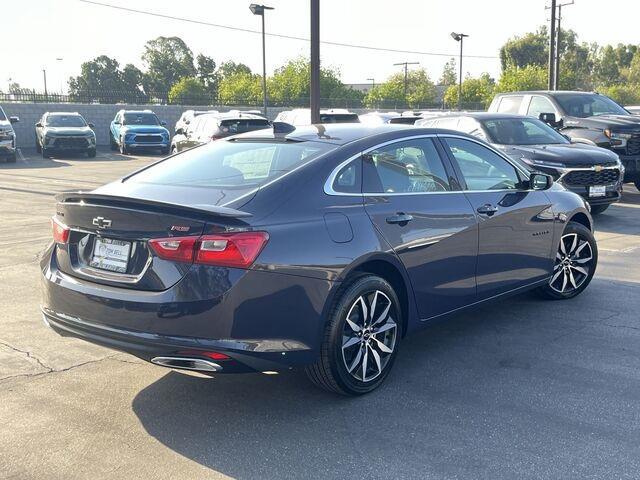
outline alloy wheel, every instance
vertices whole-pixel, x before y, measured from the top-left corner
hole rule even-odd
[[[393,303],[387,295],[379,290],[375,290],[358,297],[349,310],[344,323],[342,338],[342,356],[344,365],[351,376],[362,382],[370,382],[379,376],[387,366],[396,346],[397,324],[393,318],[396,314]]]
[[[579,289],[589,276],[593,261],[593,252],[590,243],[584,238],[577,233],[570,233],[562,236],[556,258],[553,273],[549,285],[553,290],[561,294],[567,294]]]

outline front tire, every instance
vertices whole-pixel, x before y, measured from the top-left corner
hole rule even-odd
[[[635,187],[640,191],[640,179],[636,180],[634,182]]]
[[[572,298],[583,292],[591,282],[597,266],[598,254],[597,245],[593,233],[583,225],[570,221],[563,232],[555,259],[553,273],[548,284],[537,290],[544,298],[559,300]]]
[[[598,215],[602,213],[608,209],[610,205],[606,204],[608,205],[599,205],[591,206],[591,214],[594,215]]]
[[[123,138],[120,139],[119,150],[122,155],[127,155],[128,153],[128,149]]]
[[[328,319],[320,351],[320,357],[314,364],[307,367],[306,372],[311,381],[318,387],[336,393],[355,396],[371,392],[383,383],[390,371],[398,351],[402,325],[402,314],[399,300],[391,285],[382,278],[372,275],[366,275],[356,279],[340,293],[333,307]]]
[[[95,158],[97,153],[95,148],[92,148],[87,151],[87,157],[90,158]]]
[[[36,137],[36,150],[38,154],[42,153],[42,147],[40,143]]]
[[[51,156],[47,148],[42,147],[41,149],[42,157],[47,159]]]
[[[110,149],[113,151],[117,151],[118,149],[118,145],[113,135],[110,130],[109,134],[110,142]]]
[[[7,163],[16,163],[17,159],[16,154],[14,153],[10,155],[9,155],[6,160]]]

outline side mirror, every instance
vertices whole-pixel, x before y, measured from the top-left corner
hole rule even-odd
[[[9,120],[11,124],[18,123],[20,122],[19,117],[15,116],[11,116],[10,118],[9,116]]]
[[[112,122],[115,124],[113,125],[121,125],[121,122],[117,121]]]
[[[93,123],[88,123],[89,128],[93,129],[95,128],[95,124]]]
[[[545,190],[549,189],[552,185],[554,180],[552,176],[547,174],[539,173],[535,172],[530,175],[529,183],[532,190]]]
[[[165,126],[167,125],[166,121],[161,121],[160,124],[161,126]]]
[[[554,128],[558,127],[559,126],[559,122],[557,121],[555,113],[540,113],[538,118],[543,122]]]
[[[184,135],[185,133],[183,128],[177,128],[175,131],[175,135]]]
[[[34,125],[38,128],[42,128],[43,126],[44,125],[40,122],[39,122]]]

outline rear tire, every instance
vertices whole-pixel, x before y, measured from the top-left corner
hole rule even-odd
[[[589,229],[579,223],[569,222],[565,228],[560,243],[555,259],[553,272],[548,285],[538,288],[537,292],[546,299],[561,300],[572,298],[583,292],[591,282],[597,266],[598,254],[597,244],[593,234]]]
[[[640,179],[636,180],[634,182],[635,187],[640,191]]]
[[[389,373],[396,357],[402,332],[402,312],[398,298],[391,285],[382,278],[372,275],[367,275],[358,278],[346,286],[338,296],[329,316],[322,341],[319,359],[305,369],[309,379],[317,386],[330,392],[354,396],[369,393],[381,385]]]
[[[15,153],[13,153],[6,158],[6,162],[11,163],[16,163],[17,158]]]
[[[594,215],[598,215],[602,213],[608,209],[610,205],[606,204],[608,205],[599,205],[591,206],[591,214]]]
[[[168,147],[166,147],[161,149],[161,154],[164,155],[168,155],[170,152],[170,148]]]
[[[94,148],[87,150],[87,157],[90,158],[95,158],[97,153],[95,148]]]
[[[44,148],[41,148],[42,157],[47,159],[51,156],[48,150],[48,149]]]

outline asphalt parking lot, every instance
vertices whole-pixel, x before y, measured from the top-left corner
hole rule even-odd
[[[23,150],[16,164],[0,164],[1,220],[0,251],[0,478],[22,479],[151,478],[157,479],[252,478],[580,478],[639,478],[640,467],[640,192],[628,185],[623,200],[595,220],[601,258],[594,282],[580,298],[563,302],[547,302],[527,293],[436,325],[404,341],[392,375],[382,388],[363,398],[338,398],[314,388],[300,371],[274,375],[252,374],[204,379],[165,370],[128,356],[72,339],[61,338],[44,326],[39,315],[40,290],[38,256],[50,239],[49,217],[54,213],[54,193],[73,188],[90,189],[160,158],[156,156],[123,156],[103,149],[96,158],[42,159],[33,151]]]

